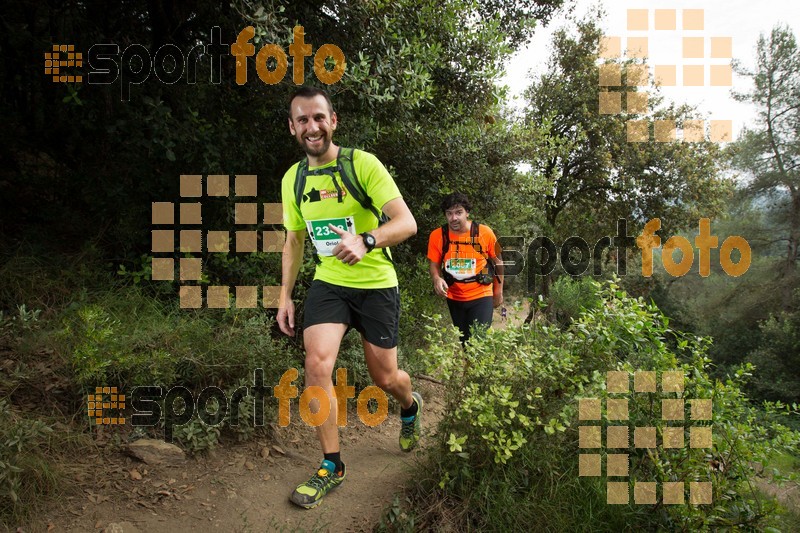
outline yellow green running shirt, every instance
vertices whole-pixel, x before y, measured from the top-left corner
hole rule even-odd
[[[315,279],[345,287],[369,289],[394,287],[399,284],[393,265],[385,256],[382,249],[375,248],[352,267],[331,256],[331,251],[340,240],[338,236],[328,228],[328,223],[344,228],[355,235],[373,230],[378,227],[378,221],[374,214],[362,207],[348,192],[337,171],[337,183],[342,192],[342,202],[338,203],[338,190],[329,174],[307,175],[301,207],[297,206],[294,187],[299,161],[287,171],[282,180],[282,201],[284,225],[288,231],[306,230],[318,252],[321,262],[316,268]],[[371,198],[375,207],[380,208],[389,201],[402,196],[391,176],[382,163],[372,154],[359,150],[353,150],[353,163],[357,177],[363,188]],[[320,167],[309,167],[309,171],[337,165],[335,160]]]

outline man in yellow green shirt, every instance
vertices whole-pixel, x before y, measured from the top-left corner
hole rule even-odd
[[[342,151],[331,141],[338,122],[330,99],[324,91],[311,87],[300,87],[291,97],[288,123],[290,131],[307,155],[307,172],[300,202],[295,187],[300,162],[288,170],[282,180],[282,202],[287,235],[283,251],[281,292],[277,320],[281,331],[292,337],[295,333],[295,309],[291,296],[302,260],[306,233],[310,236],[318,262],[314,279],[306,297],[303,325],[304,334],[306,386],[319,386],[327,392],[331,409],[327,420],[316,429],[324,457],[321,467],[308,481],[298,486],[289,499],[305,509],[317,506],[328,491],[340,484],[345,478],[345,464],[341,461],[337,424],[337,403],[334,399],[332,376],[342,337],[352,327],[361,333],[367,367],[375,384],[395,398],[401,406],[400,448],[407,452],[413,449],[419,441],[422,399],[412,388],[409,375],[397,367],[397,348],[400,308],[397,276],[388,254],[383,249],[403,241],[416,233],[416,223],[390,174],[374,155],[357,149],[352,152],[352,165],[357,179],[377,210],[390,218],[382,225],[375,214],[356,200],[345,185],[339,160]]]

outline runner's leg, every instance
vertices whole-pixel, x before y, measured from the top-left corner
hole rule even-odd
[[[337,419],[337,403],[334,399],[332,376],[341,341],[347,329],[347,324],[329,323],[324,323],[310,326],[304,330],[304,342],[306,351],[305,368],[306,386],[318,386],[323,388],[328,394],[330,401],[330,415],[324,423],[316,428],[317,437],[324,453],[334,453],[339,451],[339,447]],[[316,412],[319,408],[317,400],[313,400],[310,404],[312,412]]]
[[[410,377],[405,371],[398,369],[397,362],[397,347],[389,348],[382,348],[371,343],[362,337],[362,343],[364,347],[366,363],[373,382],[380,388],[394,397],[404,409],[410,407],[412,403],[412,389]]]
[[[447,303],[453,323],[460,331],[460,340],[462,345],[470,338],[470,332],[469,328],[470,324],[468,313],[466,311],[466,305],[470,302],[464,302],[448,299],[447,298]]]
[[[486,330],[491,326],[493,318],[493,298],[489,296],[470,301],[466,307],[466,322],[470,328]]]

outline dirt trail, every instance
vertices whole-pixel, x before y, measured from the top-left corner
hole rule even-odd
[[[109,452],[102,445],[59,466],[65,483],[62,497],[51,504],[20,531],[144,533],[219,531],[371,531],[411,477],[415,463],[431,439],[443,411],[441,386],[424,380],[415,380],[415,385],[425,399],[422,448],[410,454],[400,452],[398,444],[399,420],[395,412],[380,426],[373,428],[363,425],[354,411],[348,414],[348,427],[340,428],[342,456],[348,468],[347,481],[326,497],[321,506],[311,510],[303,510],[291,504],[288,497],[293,488],[307,479],[319,466],[321,456],[313,429],[302,423],[295,408],[290,427],[276,428],[274,439],[261,438],[244,444],[223,443],[211,453],[188,459],[180,466],[149,466],[120,452]],[[503,328],[512,323],[519,323],[525,315],[514,316],[510,305],[507,318],[502,319],[499,308],[495,310],[494,327]]]
[[[401,452],[398,445],[399,418],[392,413],[384,423],[374,428],[362,425],[355,412],[348,414],[348,427],[340,429],[342,457],[348,469],[346,481],[326,497],[321,506],[311,510],[300,509],[289,502],[287,498],[294,487],[305,480],[318,468],[321,458],[313,429],[302,423],[295,411],[290,427],[277,429],[275,441],[260,440],[240,445],[223,444],[209,455],[189,459],[179,466],[149,466],[119,453],[97,453],[75,458],[74,462],[63,466],[67,487],[63,498],[22,531],[60,531],[73,532],[104,531],[118,533],[156,532],[243,531],[371,531],[412,475],[414,463],[431,438],[442,412],[440,386],[419,379],[415,385],[425,399],[422,448],[409,454]]]

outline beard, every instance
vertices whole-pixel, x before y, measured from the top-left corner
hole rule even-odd
[[[326,153],[330,147],[331,143],[331,139],[328,135],[324,136],[321,144],[318,148],[314,148],[310,146],[305,139],[297,139],[298,142],[301,148],[307,155],[316,157],[322,155]]]

